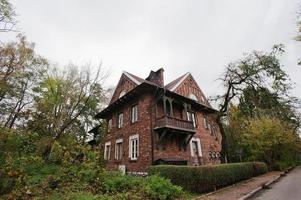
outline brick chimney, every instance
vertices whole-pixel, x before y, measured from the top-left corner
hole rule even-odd
[[[147,80],[152,82],[162,87],[164,87],[164,70],[165,69],[161,68],[155,72],[153,71],[151,71],[149,75],[146,79]]]

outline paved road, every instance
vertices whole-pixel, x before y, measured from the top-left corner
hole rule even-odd
[[[277,182],[271,185],[269,189],[262,190],[262,192],[260,192],[253,198],[251,199],[256,200],[301,200],[301,166],[298,166],[290,172],[284,177],[280,178],[281,179]]]

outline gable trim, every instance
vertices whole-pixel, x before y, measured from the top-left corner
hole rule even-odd
[[[171,91],[173,91],[178,88],[181,83],[191,74],[189,72],[185,74],[179,82],[175,85],[173,86],[175,87],[172,87]]]
[[[132,81],[136,84],[139,85],[142,83],[136,79],[127,72],[125,71],[123,71],[123,75],[124,74]]]

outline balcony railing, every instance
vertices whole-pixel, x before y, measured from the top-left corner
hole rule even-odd
[[[166,116],[156,119],[155,129],[166,128],[188,132],[195,132],[196,130],[193,124],[193,122],[176,118],[171,117],[167,116]]]

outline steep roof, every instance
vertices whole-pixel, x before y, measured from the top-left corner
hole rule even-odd
[[[175,91],[178,86],[191,74],[189,72],[172,81],[164,87],[166,88],[166,89],[171,91]]]
[[[145,81],[145,80],[139,77],[128,72],[124,71],[123,74],[125,75],[137,85],[139,85],[143,82]]]
[[[166,90],[175,91],[180,84],[190,75],[190,72],[187,72],[187,73],[177,78],[166,85],[164,86]],[[151,84],[155,84],[154,82],[150,81],[147,80],[139,77],[135,75],[125,71],[123,71],[124,76],[125,75],[137,85],[139,85],[144,82]]]
[[[153,80],[148,80],[150,76],[148,78],[144,79],[125,71],[123,73],[124,77],[125,76],[135,85],[134,88],[127,92],[126,94],[119,98],[114,101],[111,100],[110,104],[103,110],[94,117],[99,118],[101,118],[108,115],[111,111],[120,106],[131,99],[131,98],[136,97],[143,93],[151,91],[154,91],[158,89],[161,89],[165,91],[170,95],[172,95],[177,98],[181,98],[185,101],[190,101],[196,106],[198,106],[208,111],[209,112],[218,112],[210,106],[194,101],[189,98],[175,92],[178,87],[191,75],[189,72],[181,76],[167,84],[168,85],[163,86]],[[156,74],[159,70],[163,70],[164,69],[160,69],[156,72],[152,72]],[[164,81],[164,77],[162,76],[162,77]]]

